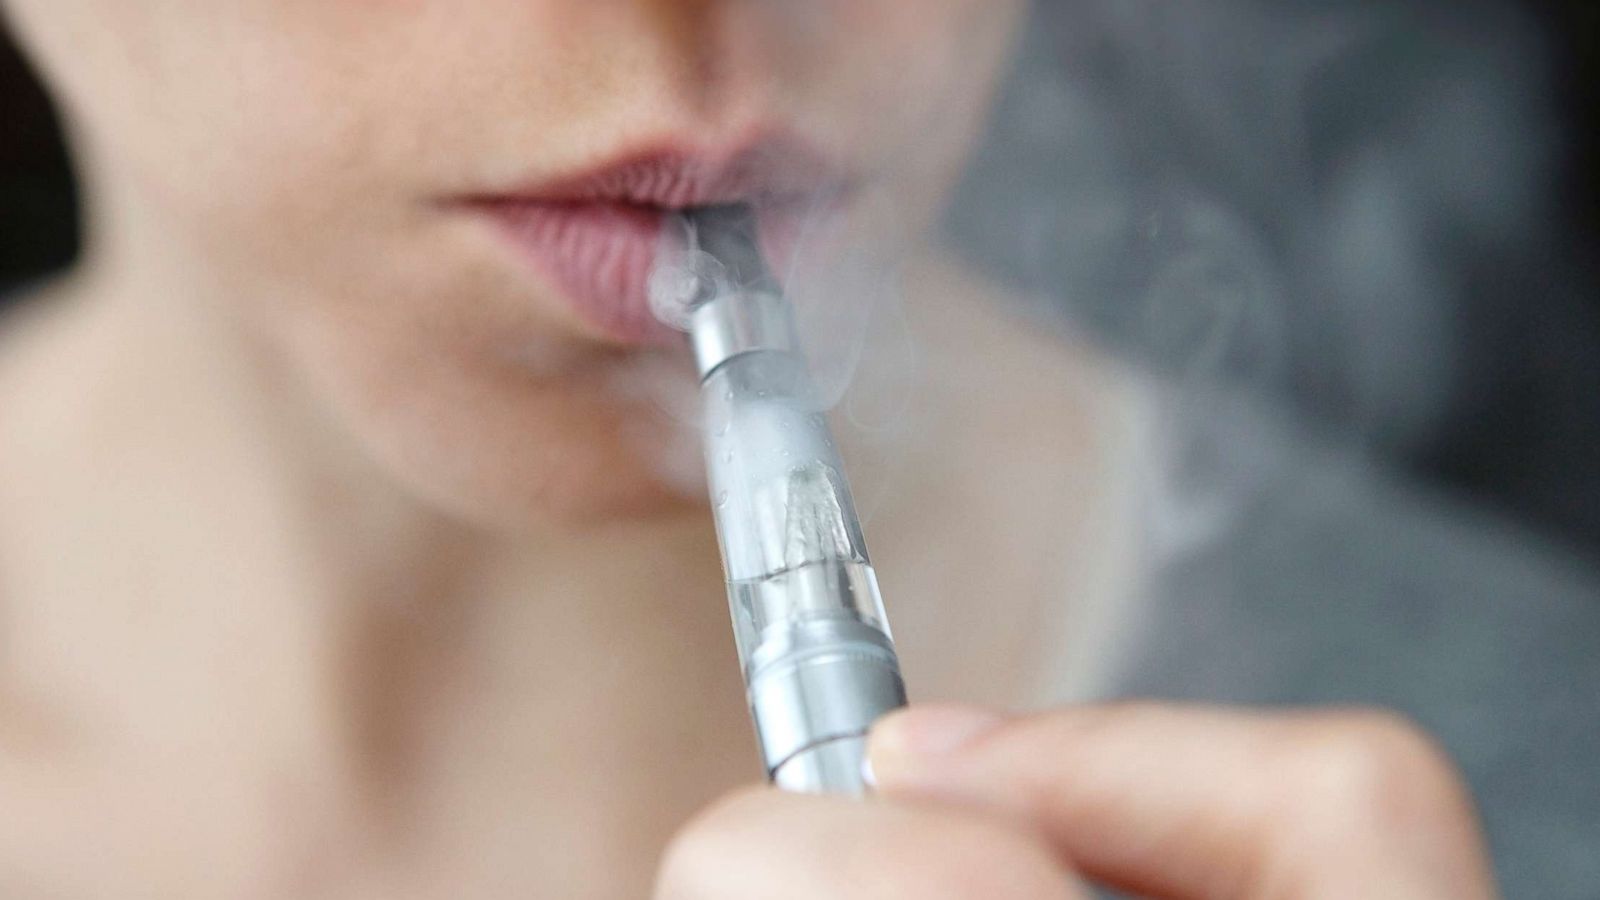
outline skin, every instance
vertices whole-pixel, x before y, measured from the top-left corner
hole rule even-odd
[[[912,442],[857,444],[858,477],[886,457],[901,488],[873,499],[879,572],[906,597],[998,596],[991,615],[974,624],[926,602],[895,614],[910,677],[925,695],[1011,703],[1067,646],[1038,625],[1062,586],[1036,564],[1068,544],[1100,558],[1098,507],[1119,388],[1092,364],[992,312],[987,290],[930,256],[921,239],[978,126],[1019,21],[1020,4],[972,0],[775,3],[273,0],[6,0],[5,15],[54,89],[69,128],[88,202],[85,259],[0,328],[0,789],[0,895],[85,897],[644,896],[669,841],[662,896],[771,896],[772,885],[818,886],[806,896],[1044,896],[1067,870],[1163,887],[1168,854],[1141,853],[1183,822],[1262,823],[1208,838],[1179,874],[1222,886],[1206,896],[1281,896],[1276,883],[1224,880],[1250,860],[1294,859],[1291,897],[1331,893],[1355,870],[1424,896],[1485,882],[1476,843],[1441,839],[1414,873],[1411,855],[1371,855],[1349,870],[1316,841],[1397,830],[1381,811],[1326,798],[1315,773],[1216,759],[1216,796],[1153,791],[1116,773],[1117,747],[1151,747],[1150,783],[1192,783],[1181,747],[1294,744],[1281,726],[1175,711],[1171,732],[1116,714],[1090,729],[1022,727],[969,765],[923,768],[881,734],[875,755],[885,797],[868,806],[739,793],[673,836],[709,799],[754,779],[740,686],[730,661],[716,550],[680,409],[694,391],[680,352],[615,347],[574,317],[549,287],[440,199],[567,177],[644,141],[721,148],[773,125],[800,133],[865,184],[842,216],[858,250],[906,261],[907,324],[930,360]],[[1028,790],[1062,780],[1031,766],[1066,756],[1075,775],[1104,766],[1105,794],[1025,802]],[[1474,833],[1465,802],[1403,809],[1418,838]],[[1072,842],[1082,804],[1105,819],[1110,866]],[[1366,724],[1335,718],[1305,726],[1337,747],[1365,746]],[[842,862],[826,848],[859,831],[891,852]],[[794,874],[752,888],[727,851]],[[932,549],[960,544],[992,564],[979,572]],[[1308,799],[1282,808],[1238,805],[1279,790]],[[1437,755],[1411,754],[1414,768],[1454,785]],[[994,482],[992,471],[1028,473],[1025,490]],[[1062,518],[1058,496],[1076,496],[1085,519]],[[1014,883],[986,884],[982,871],[1016,871]]]
[[[1087,899],[1089,881],[1139,896],[1193,900],[1208,898],[1491,898],[1496,896],[1469,796],[1449,761],[1415,726],[1390,715],[1364,711],[1262,714],[1126,704],[1011,718],[968,707],[936,706],[899,713],[876,727],[869,753],[881,796],[866,804],[753,791],[732,796],[699,817],[669,848],[655,896],[661,900],[749,897]]]

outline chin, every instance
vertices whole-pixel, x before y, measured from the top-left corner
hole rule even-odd
[[[287,381],[294,381],[319,430],[332,435],[343,470],[392,488],[415,504],[476,528],[511,531],[581,528],[622,520],[677,515],[708,505],[698,433],[698,388],[687,346],[645,347],[619,345],[547,310],[552,304],[518,272],[468,252],[466,264],[445,265],[453,244],[430,241],[413,253],[392,252],[346,279],[361,284],[359,292],[340,291],[337,283],[316,283],[284,295],[309,298],[303,304],[268,309],[252,326]],[[430,260],[396,275],[391,260]]]
[[[596,465],[592,447],[575,446],[557,456],[549,466],[536,470],[513,464],[468,465],[451,472],[425,466],[429,458],[418,456],[421,465],[395,467],[393,473],[405,488],[440,513],[475,530],[507,534],[578,532],[622,523],[673,520],[706,507],[704,496],[658,478],[645,466],[634,461],[631,470]],[[460,457],[440,462],[462,466]]]
[[[562,428],[559,433],[525,437],[505,419],[487,422],[464,415],[396,423],[388,433],[374,436],[375,453],[387,475],[428,507],[478,529],[509,532],[581,529],[622,521],[674,516],[706,505],[704,489],[690,479],[677,477],[674,469],[686,468],[677,456],[689,455],[699,464],[696,448],[684,446],[675,429],[663,422],[642,430],[635,422],[592,420],[561,427],[561,416],[540,416],[540,427]],[[658,435],[653,442],[644,437],[651,430]]]
[[[517,369],[414,371],[408,380],[377,393],[384,401],[346,410],[365,451],[395,483],[433,509],[476,528],[510,532],[592,528],[614,522],[676,516],[707,505],[697,431],[691,419],[680,415],[677,396],[693,401],[693,381],[674,362],[665,373],[647,360],[621,354],[605,355],[576,373],[554,376]]]

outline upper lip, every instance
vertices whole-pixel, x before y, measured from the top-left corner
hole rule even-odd
[[[662,142],[626,152],[608,162],[574,174],[508,190],[470,196],[468,201],[496,203],[559,203],[602,202],[671,209],[740,202],[785,203],[838,194],[848,188],[850,180],[837,166],[809,144],[790,135],[768,135],[716,153],[686,149],[680,144]]]

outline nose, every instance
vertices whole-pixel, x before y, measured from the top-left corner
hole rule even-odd
[[[663,46],[664,55],[675,63],[671,76],[686,105],[708,119],[735,120],[743,109],[761,107],[786,77],[801,73],[795,62],[818,53],[827,34],[828,9],[833,0],[639,0],[652,33]]]

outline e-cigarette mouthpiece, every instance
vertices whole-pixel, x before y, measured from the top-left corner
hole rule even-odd
[[[791,307],[767,272],[746,207],[714,207],[689,214],[690,257],[716,269],[715,276],[699,279],[684,316],[701,378],[708,477],[725,570],[735,633],[752,714],[769,778],[780,787],[796,791],[861,794],[866,732],[879,716],[905,703],[905,693],[878,588],[840,458],[799,345]]]

